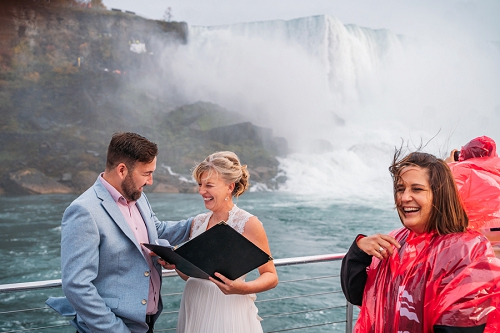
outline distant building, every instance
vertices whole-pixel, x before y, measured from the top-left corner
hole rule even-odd
[[[135,43],[130,44],[130,51],[131,51],[138,54],[146,53],[147,52],[146,47],[147,46],[143,43],[137,42],[133,42]]]

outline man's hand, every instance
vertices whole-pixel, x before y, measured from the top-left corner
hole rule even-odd
[[[175,265],[173,264],[167,263],[166,261],[161,258],[159,258],[158,261],[159,264],[164,268],[168,270],[173,270],[175,269]]]
[[[158,259],[158,263],[164,268],[168,270],[174,270],[176,265],[168,263],[160,257]],[[151,251],[149,254],[152,257],[154,257],[158,255]]]
[[[445,158],[444,161],[447,163],[452,163],[458,161],[456,160],[455,159],[455,153],[459,151],[457,149],[453,149],[450,153],[450,155]]]

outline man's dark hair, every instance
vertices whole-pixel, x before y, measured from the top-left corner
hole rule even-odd
[[[113,135],[108,148],[106,164],[106,170],[110,170],[114,168],[120,163],[124,163],[128,169],[133,170],[136,162],[151,163],[158,154],[158,146],[144,137],[135,133],[126,132],[124,133],[115,133]]]

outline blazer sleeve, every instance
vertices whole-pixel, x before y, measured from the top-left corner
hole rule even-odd
[[[185,220],[175,221],[159,221],[155,216],[155,223],[158,235],[158,238],[168,240],[171,245],[177,245],[186,242],[189,238],[193,216]]]
[[[187,219],[178,221],[160,221],[152,210],[151,206],[147,198],[144,194],[140,197],[145,200],[147,204],[153,220],[155,224],[158,236],[158,238],[168,240],[171,245],[177,245],[187,241],[189,238],[191,227],[192,222],[195,217],[191,217]]]
[[[372,257],[361,250],[357,245],[356,241],[354,241],[342,261],[341,268],[341,286],[346,299],[351,303],[355,305],[361,306],[365,286],[367,278],[367,273],[366,269],[370,264],[372,260]]]

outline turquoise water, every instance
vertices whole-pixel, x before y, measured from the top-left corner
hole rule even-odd
[[[263,223],[267,233],[273,257],[277,259],[321,254],[346,252],[357,233],[387,232],[401,225],[389,202],[368,202],[363,206],[358,199],[356,204],[312,196],[301,196],[277,192],[245,193],[237,202],[238,206],[256,215]],[[42,196],[0,197],[0,232],[2,239],[0,243],[0,256],[3,268],[0,272],[0,284],[60,279],[60,221],[64,210],[76,196],[70,195],[44,195]],[[273,317],[268,316],[282,312],[299,312],[308,309],[323,309],[331,304],[332,296],[340,306],[345,304],[341,292],[322,296],[288,299],[258,303],[259,313],[264,319],[262,323],[265,331],[271,331],[280,328],[341,320],[346,317],[343,309],[326,309],[311,313]],[[283,267],[279,268],[280,286],[274,290],[257,296],[259,301],[299,294],[303,295],[340,289],[338,277],[323,279],[319,283],[306,281],[291,283],[285,282],[312,275],[325,276],[338,274],[339,263],[323,263]],[[53,314],[51,310],[32,311],[21,316],[2,313],[23,307],[40,306],[49,295],[61,295],[59,288],[41,291],[0,295],[0,333],[16,329],[39,326],[47,318],[60,324],[68,321]],[[152,206],[160,219],[177,220],[205,211],[203,203],[198,194],[147,194]],[[163,293],[180,293],[183,283],[179,277],[165,279]],[[175,314],[164,314],[158,326],[175,327]],[[171,301],[164,312],[175,311],[179,305],[180,295],[167,296]],[[299,330],[305,332],[332,332],[332,325]],[[70,328],[48,329],[40,332],[75,332]],[[344,332],[345,324],[334,325],[334,332]]]

